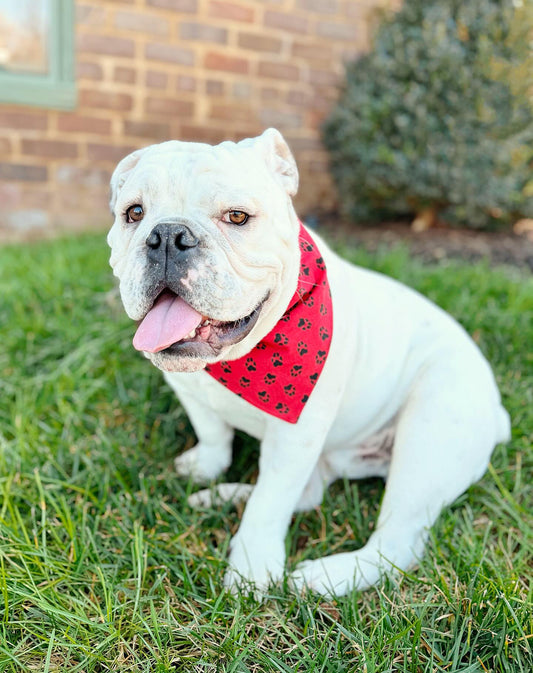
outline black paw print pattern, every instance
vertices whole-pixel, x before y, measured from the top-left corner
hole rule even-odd
[[[314,244],[311,242],[305,237],[300,236],[299,245],[300,243],[300,249],[302,253],[309,253],[313,252]],[[303,267],[303,260],[301,263],[301,267]]]
[[[308,330],[311,328],[312,324],[310,320],[307,318],[303,317],[298,319],[298,327],[303,330]]]
[[[278,352],[277,352],[272,355],[271,361],[273,366],[277,368],[283,365],[283,356]]]
[[[324,261],[309,233],[301,226],[299,242],[301,253],[300,274],[297,288],[286,311],[272,330],[246,355],[236,360],[219,362],[206,367],[206,371],[230,390],[251,404],[290,423],[297,421],[317,382],[328,355],[332,331],[332,304]]]

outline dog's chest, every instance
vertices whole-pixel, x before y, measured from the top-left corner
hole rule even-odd
[[[245,432],[251,436],[261,440],[264,435],[267,417],[264,412],[246,402],[237,395],[226,388],[204,371],[183,374],[177,373],[164,373],[166,380],[181,400],[191,398],[210,409],[232,427]]]

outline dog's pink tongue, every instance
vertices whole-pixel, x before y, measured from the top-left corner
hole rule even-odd
[[[156,301],[152,308],[145,317],[139,326],[133,340],[133,344],[136,350],[157,353],[183,338],[200,324],[203,316],[194,309],[182,299],[173,293],[165,291]]]

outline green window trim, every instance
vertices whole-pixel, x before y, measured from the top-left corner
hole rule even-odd
[[[32,105],[49,108],[71,109],[75,107],[77,98],[75,80],[74,37],[74,0],[51,0],[50,4],[49,63],[49,72],[44,75],[8,72],[0,70],[0,103],[10,103]]]

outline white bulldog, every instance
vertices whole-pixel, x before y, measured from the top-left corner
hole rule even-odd
[[[494,444],[509,439],[510,423],[488,362],[462,328],[448,315],[414,291],[378,273],[355,267],[340,258],[313,232],[310,237],[320,251],[319,265],[325,261],[333,311],[333,329],[326,358],[313,381],[313,393],[301,397],[302,407],[291,422],[276,412],[291,405],[261,408],[255,401],[228,388],[223,376],[209,373],[210,367],[242,367],[250,353],[261,350],[268,335],[275,335],[279,362],[285,353],[285,336],[275,330],[287,319],[302,276],[301,228],[290,199],[297,192],[298,174],[292,154],[279,132],[271,128],[255,139],[211,145],[170,141],[133,152],[119,163],[112,177],[112,209],[116,218],[108,237],[114,274],[119,278],[122,301],[130,319],[141,322],[133,343],[160,369],[188,412],[199,443],[176,459],[177,473],[203,483],[217,478],[231,465],[233,429],[241,429],[260,440],[259,475],[255,486],[221,484],[217,490],[201,491],[191,498],[194,504],[208,503],[214,492],[222,499],[248,498],[239,531],[232,540],[225,585],[233,589],[251,584],[258,594],[284,576],[285,538],[294,511],[320,506],[325,488],[338,478],[384,477],[386,487],[375,531],[363,548],[301,563],[290,576],[290,584],[297,590],[308,588],[325,595],[340,595],[375,585],[386,571],[409,569],[422,554],[428,531],[440,512],[485,472]],[[316,313],[316,323],[297,322],[315,341],[324,329]],[[267,378],[253,369],[239,381],[260,393],[253,376]],[[292,389],[291,384],[271,387],[276,399]]]

